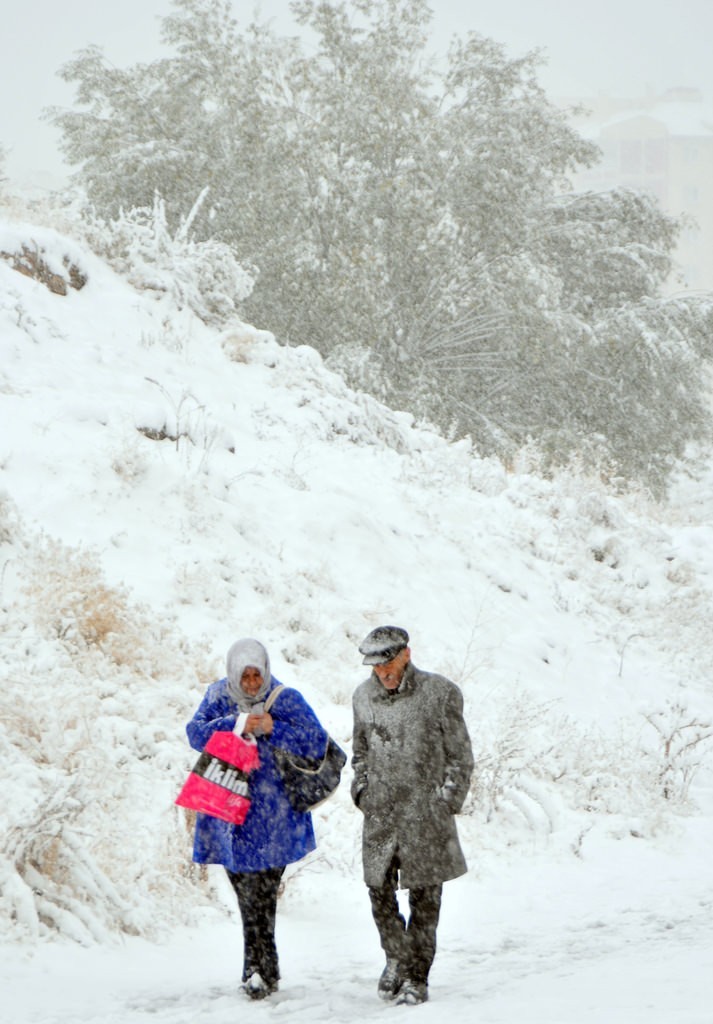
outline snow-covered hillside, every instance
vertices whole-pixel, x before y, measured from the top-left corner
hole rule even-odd
[[[166,293],[131,287],[77,241],[45,228],[6,219],[0,223],[0,254],[30,247],[67,286],[64,296],[0,258],[0,569],[2,664],[0,736],[4,799],[0,811],[0,935],[8,945],[1,974],[14,1021],[233,1021],[236,1013],[240,928],[218,869],[206,876],[190,866],[190,829],[172,800],[192,759],[183,727],[234,639],[253,635],[267,644],[275,676],[302,689],[339,742],[349,749],[352,691],[365,675],[356,644],[374,625],[392,621],[409,629],[415,664],[450,675],[462,687],[479,767],[460,828],[471,872],[447,890],[431,998],[419,1018],[528,1022],[704,1022],[711,1017],[699,978],[710,944],[709,856],[713,802],[709,735],[713,712],[713,476],[680,475],[667,507],[609,493],[600,482],[570,473],[545,481],[526,459],[508,470],[349,390],[310,347],[283,349],[269,333],[238,323],[221,333],[208,327]],[[360,878],[358,816],[349,803],[349,771],[339,792],[317,815],[318,852],[289,874],[278,926],[285,989],[264,1013],[304,1021],[363,1021],[388,1011],[373,996],[381,957]]]

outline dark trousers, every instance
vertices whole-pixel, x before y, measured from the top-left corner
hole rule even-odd
[[[396,893],[398,882],[399,857],[394,857],[387,871],[383,883],[378,887],[368,887],[373,917],[380,935],[381,945],[387,957],[395,959],[400,963],[404,974],[411,980],[418,983],[427,983],[430,969],[436,954],[436,932],[441,908],[442,884],[409,889],[409,918],[408,925],[400,912]]]
[[[277,951],[275,941],[275,925],[278,890],[285,867],[278,867],[263,871],[246,873],[226,872],[237,897],[242,920],[244,953],[242,981],[247,981],[250,976],[257,972],[268,985],[276,985],[280,976]]]

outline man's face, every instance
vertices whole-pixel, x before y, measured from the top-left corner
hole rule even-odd
[[[373,670],[384,687],[388,690],[395,690],[399,685],[406,667],[410,660],[410,651],[407,646],[395,656],[391,661],[373,666]]]

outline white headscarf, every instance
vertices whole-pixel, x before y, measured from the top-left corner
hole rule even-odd
[[[265,647],[256,640],[248,638],[235,642],[230,648],[227,655],[227,677],[229,694],[236,703],[241,712],[258,713],[262,710],[259,706],[263,703],[270,686],[271,676],[269,657]],[[263,683],[258,692],[254,697],[246,693],[241,686],[241,680],[244,672],[247,667],[257,668],[263,679]]]

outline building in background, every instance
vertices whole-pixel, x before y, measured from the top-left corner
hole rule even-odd
[[[600,164],[577,175],[575,183],[578,190],[600,190],[619,185],[652,192],[667,213],[687,219],[677,249],[677,268],[669,284],[669,292],[713,290],[713,108],[706,104],[697,88],[675,88],[658,95],[635,99],[618,99],[607,97],[569,99],[562,103],[581,106],[588,113],[571,118],[580,133],[598,144],[603,154]]]

